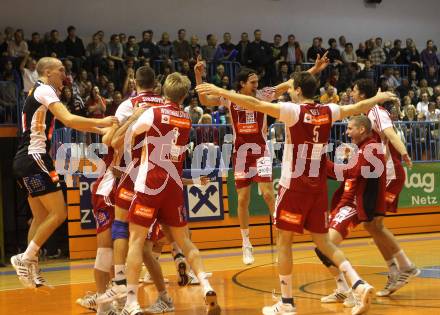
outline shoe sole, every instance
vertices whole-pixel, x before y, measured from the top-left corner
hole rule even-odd
[[[20,282],[25,288],[36,288],[36,284],[35,283],[31,284],[26,280],[22,280],[24,279],[18,275],[18,270],[19,266],[16,264],[15,260],[16,260],[15,256],[12,256],[10,260],[11,264],[13,267]]]
[[[368,311],[372,303],[373,298],[375,293],[375,291],[373,287],[369,287],[366,291],[362,296],[362,301],[363,307],[359,309],[357,313],[355,314],[362,314]]]
[[[180,286],[184,286],[188,285],[189,281],[189,278],[186,272],[187,268],[187,267],[186,263],[182,261],[178,265],[178,270],[179,278],[178,285]]]
[[[77,301],[76,300],[76,304],[85,309],[90,310],[96,312],[97,310],[97,306],[96,308],[90,307],[89,307],[82,305]]]
[[[210,295],[207,295],[205,298],[207,307],[208,307],[207,311],[207,315],[220,315],[221,313],[221,309],[217,302],[217,296],[214,294]]]

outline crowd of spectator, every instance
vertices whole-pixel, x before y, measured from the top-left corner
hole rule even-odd
[[[41,57],[48,56],[57,57],[63,61],[67,76],[64,89],[60,92],[60,99],[72,113],[96,118],[114,114],[117,107],[123,100],[136,94],[134,74],[138,66],[149,65],[155,69],[157,76],[157,91],[160,92],[161,86],[168,74],[177,71],[188,76],[194,87],[195,81],[193,66],[199,54],[211,66],[207,80],[224,88],[231,89],[234,73],[225,70],[225,63],[232,62],[255,69],[259,73],[261,86],[275,85],[289,80],[292,73],[306,69],[318,56],[327,52],[331,65],[321,77],[320,95],[316,98],[322,103],[337,103],[343,105],[352,104],[351,91],[353,83],[360,78],[371,78],[384,90],[395,91],[402,100],[400,108],[388,108],[396,112],[396,120],[439,121],[440,114],[439,54],[432,40],[428,40],[425,47],[420,53],[412,39],[407,39],[404,48],[401,40],[385,41],[380,37],[360,42],[357,48],[343,36],[329,39],[326,46],[320,37],[314,38],[311,46],[305,51],[292,33],[284,42],[281,34],[274,35],[272,43],[264,41],[262,30],[255,30],[252,41],[248,33],[242,33],[238,43],[233,43],[231,33],[223,33],[223,40],[220,44],[214,34],[206,35],[206,44],[202,45],[197,35],[192,35],[188,41],[185,29],[178,30],[176,39],[172,40],[170,34],[164,32],[156,43],[152,29],[143,31],[140,41],[135,35],[113,34],[107,40],[103,31],[97,31],[86,45],[78,35],[74,26],[68,26],[66,39],[60,39],[59,30],[53,30],[45,34],[32,33],[27,41],[23,30],[7,27],[0,34],[0,122],[16,120],[17,97],[27,94],[37,80],[36,63]],[[185,109],[190,115],[193,123],[206,123],[225,124],[229,123],[228,109],[222,107],[213,109],[202,107],[193,88],[185,103]]]

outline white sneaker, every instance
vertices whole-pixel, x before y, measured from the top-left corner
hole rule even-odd
[[[101,311],[96,313],[96,315],[117,315],[119,314],[117,310],[112,307],[109,307],[111,308],[106,311]]]
[[[43,277],[41,273],[41,269],[39,268],[38,264],[34,264],[33,267],[33,280],[37,288],[44,286],[49,288],[53,288],[54,287],[49,284],[48,284],[44,277]]]
[[[124,299],[127,295],[127,287],[124,285],[116,285],[116,284],[106,290],[107,291],[99,296],[98,295],[97,301],[96,299],[97,304],[109,303],[119,299]]]
[[[143,278],[139,278],[139,283],[150,284],[154,284],[154,282],[151,276],[148,272],[149,271],[147,271],[144,276]],[[167,284],[169,283],[169,279],[168,278],[164,278],[164,282]]]
[[[199,280],[193,271],[193,270],[190,269],[188,273],[187,274],[189,278],[189,283],[187,284],[192,285],[200,285],[200,281]]]
[[[370,285],[368,283],[364,283],[359,285],[358,285],[356,289],[353,292],[355,303],[354,307],[352,309],[352,315],[359,315],[364,313],[368,311],[371,305],[373,299],[374,293],[374,288]]]
[[[143,312],[138,303],[133,303],[135,304],[125,305],[125,306],[120,314],[121,315],[143,315]]]
[[[343,305],[346,308],[353,308],[356,304],[354,296],[351,290],[346,294],[348,295],[346,299],[344,300]]]
[[[283,301],[280,301],[275,304],[271,306],[267,306],[263,307],[262,311],[264,315],[295,315],[297,314],[296,309],[292,304],[286,304],[281,302]]]
[[[390,295],[394,292],[396,291],[397,275],[389,273],[388,276],[387,283],[386,283],[384,288],[376,293],[377,296],[381,297],[385,297]]]
[[[398,275],[397,274],[397,279],[394,292],[398,290],[407,284],[411,278],[417,277],[421,272],[420,268],[419,270],[415,265],[412,265],[411,268],[405,271],[400,271]]]
[[[249,265],[253,264],[255,260],[253,256],[253,250],[252,246],[244,246],[242,247],[243,253],[243,262],[245,265]]]
[[[178,285],[181,286],[186,286],[189,282],[189,277],[187,273],[189,269],[185,258],[182,254],[178,253],[174,258],[174,260],[176,267],[178,278]]]
[[[322,297],[321,299],[321,303],[342,303],[348,298],[349,292],[350,291],[346,292],[338,291],[336,288],[333,293],[327,296]]]
[[[205,303],[207,306],[207,315],[220,315],[221,313],[221,309],[217,301],[217,296],[215,292],[213,291],[208,291],[205,295]]]
[[[84,308],[95,311],[97,310],[97,305],[96,301],[98,294],[96,293],[90,293],[92,292],[88,293],[83,297],[82,298],[78,298],[76,301],[77,304]]]
[[[160,314],[169,312],[173,312],[175,310],[174,307],[173,301],[170,297],[168,301],[167,301],[162,298],[163,297],[158,297],[158,298],[154,304],[147,308],[143,310],[146,314]]]
[[[33,271],[37,269],[36,265],[38,265],[38,261],[32,261],[23,259],[23,254],[17,254],[19,255],[12,256],[10,260],[12,265],[13,266],[20,281],[24,287],[29,288],[35,288],[36,286],[34,280]]]

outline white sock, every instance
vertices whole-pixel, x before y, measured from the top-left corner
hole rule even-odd
[[[251,247],[252,245],[249,238],[249,229],[241,229],[242,241],[243,247]]]
[[[335,277],[336,284],[337,286],[337,290],[340,292],[345,292],[349,291],[349,287],[345,278],[342,272],[339,272],[338,276]]]
[[[127,287],[127,296],[126,305],[128,305],[138,303],[137,295],[138,291],[138,285],[136,284],[128,284]]]
[[[387,265],[389,269],[389,273],[393,275],[397,275],[399,271],[398,265],[395,259],[393,258],[391,259],[386,261]]]
[[[172,256],[175,257],[179,254],[183,254],[182,250],[179,248],[176,242],[173,242],[170,244],[172,248]]]
[[[40,247],[32,240],[29,244],[22,256],[24,260],[34,260],[38,259],[38,257],[37,255],[39,251]]]
[[[212,287],[209,282],[207,275],[205,272],[200,272],[197,276],[197,277],[199,280],[204,292],[204,294],[205,296],[208,291],[214,291]]]
[[[97,313],[101,312],[105,312],[109,310],[111,306],[111,304],[109,301],[108,303],[98,304],[96,305],[98,305],[97,309]]]
[[[340,264],[339,269],[349,281],[352,286],[361,279],[357,272],[354,269],[351,264],[347,259]]]
[[[286,298],[288,299],[293,298],[292,289],[292,274],[288,274],[290,275],[279,275],[281,291],[281,294],[282,298]]]
[[[399,268],[401,271],[405,271],[410,269],[412,267],[412,263],[410,260],[406,255],[403,250],[400,250],[399,252],[394,255],[394,257],[396,260],[399,266]]]
[[[157,260],[158,261],[160,257],[161,253],[160,252],[156,252],[152,251],[152,254],[153,258]]]
[[[124,265],[116,265],[114,266],[115,272],[115,276],[114,280],[116,281],[125,280],[126,278],[126,272],[125,274],[126,266]]]

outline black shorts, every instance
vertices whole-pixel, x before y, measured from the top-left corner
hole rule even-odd
[[[34,197],[43,195],[60,190],[62,189],[59,181],[59,177],[54,167],[54,164],[51,158],[48,154],[30,154],[28,155],[22,155],[14,157],[13,166],[13,172],[18,181],[19,185],[26,188],[30,196]]]

